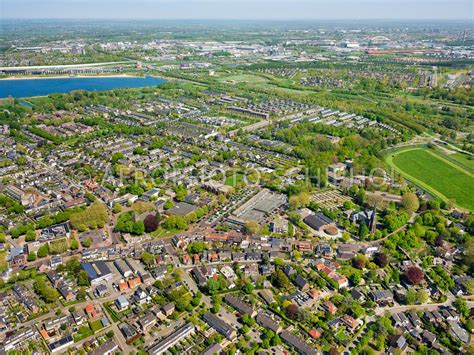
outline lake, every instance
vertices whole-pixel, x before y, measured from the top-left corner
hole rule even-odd
[[[150,76],[142,77],[130,77],[124,76],[122,77],[75,77],[53,78],[11,79],[6,79],[0,80],[0,98],[4,98],[11,96],[18,98],[37,96],[44,96],[54,93],[67,93],[74,90],[103,91],[121,88],[134,88],[160,85],[167,81],[160,78]]]

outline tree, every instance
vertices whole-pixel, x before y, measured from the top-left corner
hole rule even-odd
[[[388,258],[386,254],[382,252],[378,252],[380,253],[375,254],[374,258],[374,262],[379,266],[383,268],[384,267],[388,264]]]
[[[88,248],[90,247],[92,243],[92,239],[90,238],[86,238],[86,239],[82,241],[82,243],[83,247]]]
[[[354,272],[349,276],[349,280],[353,286],[356,286],[360,284],[362,278],[359,272]]]
[[[300,194],[291,196],[290,195],[289,202],[290,209],[296,209],[301,208],[307,206],[310,202],[310,197],[308,193],[302,192]]]
[[[280,346],[282,343],[281,339],[278,334],[274,334],[276,335],[271,339],[271,345],[274,346]]]
[[[287,317],[293,320],[294,320],[297,318],[299,307],[294,303],[292,303],[286,307],[286,313]]]
[[[184,201],[184,200],[188,193],[184,185],[179,185],[174,187],[175,197],[176,200],[180,202]]]
[[[375,326],[376,332],[385,335],[390,335],[395,333],[395,330],[389,317],[384,316],[380,316],[375,322]]]
[[[34,282],[33,284],[33,288],[36,293],[47,303],[52,303],[56,301],[59,297],[59,293],[53,288],[47,285],[47,284],[43,277],[37,277]]]
[[[141,261],[146,265],[150,265],[155,259],[154,255],[146,251],[142,253],[141,257]]]
[[[382,351],[386,348],[385,347],[386,340],[384,335],[379,334],[378,336],[377,334],[375,341],[375,345],[378,351]]]
[[[365,309],[357,302],[355,301],[351,304],[350,311],[354,318],[358,319],[364,315],[365,315]]]
[[[213,295],[219,291],[220,286],[218,281],[213,278],[211,278],[207,281],[206,288],[207,292],[211,295]]]
[[[71,250],[75,250],[79,249],[79,242],[76,240],[78,239],[72,238],[70,242],[70,248]]]
[[[363,220],[359,223],[358,235],[362,240],[369,234],[369,230],[367,225],[365,221]]]
[[[112,155],[112,160],[111,158],[112,164],[116,164],[118,161],[124,158],[124,155],[122,153],[118,152]]]
[[[365,268],[367,264],[368,261],[366,256],[362,254],[358,254],[354,257],[353,261],[354,267],[361,270]]]
[[[121,212],[122,210],[122,205],[121,205],[117,203],[116,202],[113,206],[112,210],[114,214],[117,214]]]
[[[193,254],[199,254],[203,252],[203,251],[207,249],[207,245],[206,244],[202,242],[197,241],[189,244],[187,248],[188,253]]]
[[[309,323],[311,322],[313,317],[311,311],[307,308],[299,308],[297,312],[297,317],[298,321],[305,323]]]
[[[435,238],[434,243],[437,247],[439,247],[443,246],[444,242],[444,239],[442,235],[439,235]]]
[[[211,312],[215,314],[219,312],[220,308],[220,303],[214,303],[211,309]]]
[[[406,293],[405,298],[405,302],[410,305],[415,303],[417,300],[417,293],[413,288],[409,288]]]
[[[29,242],[32,241],[36,240],[36,232],[33,230],[28,230],[25,235],[25,241]]]
[[[87,272],[84,270],[79,270],[76,277],[77,283],[80,286],[89,286],[89,280]]]
[[[424,276],[424,274],[422,270],[416,266],[412,266],[407,269],[405,276],[408,282],[413,285],[417,285],[423,280]]]
[[[286,275],[282,270],[278,268],[276,271],[271,274],[270,279],[273,285],[278,288],[282,288],[285,289],[289,287],[290,283],[289,279]]]
[[[28,255],[27,259],[29,263],[30,262],[35,261],[37,257],[35,252],[30,252]]]
[[[167,200],[164,204],[163,206],[164,210],[167,210],[173,207],[174,205],[174,204],[171,200]]]
[[[470,310],[465,299],[461,297],[457,297],[453,303],[453,306],[457,309],[459,313],[465,317],[468,317],[470,312]]]
[[[245,232],[250,235],[254,235],[258,233],[259,231],[259,226],[257,222],[253,220],[249,220],[245,225]]]
[[[163,227],[168,230],[176,229],[180,230],[184,230],[188,227],[188,223],[186,222],[185,218],[181,216],[173,215],[174,216],[169,216],[163,223]]]
[[[471,280],[467,280],[464,285],[469,295],[473,295],[474,293],[474,279],[469,279]]]
[[[138,221],[134,223],[132,234],[137,235],[143,235],[145,231],[145,226],[143,221]]]
[[[416,296],[419,303],[422,304],[427,302],[429,298],[429,295],[425,290],[421,289],[417,292],[417,296]]]
[[[248,282],[242,287],[242,289],[246,294],[250,294],[253,292],[254,288],[255,287],[251,284],[253,283]]]
[[[47,256],[49,254],[49,250],[47,244],[44,244],[38,248],[37,255],[39,258],[43,258]]]
[[[410,214],[417,211],[418,210],[420,205],[419,202],[418,197],[413,193],[405,193],[402,197],[402,205],[405,210]]]
[[[195,212],[192,212],[185,216],[186,221],[190,224],[197,222],[197,216]]]
[[[378,194],[369,194],[367,198],[367,202],[371,207],[382,208],[384,205],[384,201],[382,196]]]

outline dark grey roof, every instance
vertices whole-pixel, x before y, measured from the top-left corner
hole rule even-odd
[[[274,320],[270,317],[266,315],[263,313],[259,313],[256,318],[256,322],[263,327],[271,330],[277,333],[280,328],[280,325]]]
[[[233,327],[225,322],[224,321],[213,314],[209,312],[207,312],[203,314],[203,319],[212,327],[227,338],[229,339],[233,337],[233,334],[235,334],[235,331]]]
[[[180,202],[178,203],[168,210],[168,214],[172,214],[176,215],[185,216],[192,212],[196,211],[196,206],[193,205],[185,202]]]
[[[313,348],[308,344],[300,338],[296,336],[290,332],[286,330],[283,330],[280,335],[283,341],[289,345],[295,348],[300,354],[309,355],[316,355],[318,354],[317,350]]]
[[[219,344],[213,344],[204,349],[204,351],[199,355],[213,355],[220,352],[222,349],[221,345]]]
[[[309,216],[305,217],[303,221],[314,230],[318,230],[322,227],[329,224],[333,223],[333,221],[322,213],[318,212],[318,213],[307,215]]]
[[[295,283],[298,288],[302,288],[306,286],[308,283],[306,279],[299,275],[297,275],[297,277],[295,279]]]
[[[254,309],[248,304],[240,299],[229,294],[227,294],[224,299],[226,303],[227,303],[234,308],[240,313],[242,314],[246,314],[250,316],[254,313]]]
[[[81,264],[82,268],[86,271],[88,275],[91,280],[107,275],[111,274],[111,272],[107,265],[106,265],[104,261],[96,261],[92,263],[83,263]]]

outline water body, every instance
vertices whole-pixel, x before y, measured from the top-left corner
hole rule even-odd
[[[24,100],[19,100],[19,102],[20,104],[25,106],[29,108],[32,108],[33,106],[32,104]]]
[[[160,78],[150,76],[142,77],[123,77],[92,77],[82,78],[76,77],[54,78],[10,79],[0,80],[0,98],[5,98],[10,96],[18,98],[23,98],[35,96],[44,96],[54,93],[68,93],[74,90],[105,91],[120,88],[134,88],[160,85],[167,81]]]

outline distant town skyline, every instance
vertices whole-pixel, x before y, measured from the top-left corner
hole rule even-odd
[[[178,0],[50,0],[46,1],[38,0],[2,0],[0,7],[0,18],[40,18],[109,19],[208,19],[237,20],[248,19],[271,20],[348,20],[352,19],[357,20],[379,19],[388,20],[470,20],[474,19],[472,0],[330,0]]]

